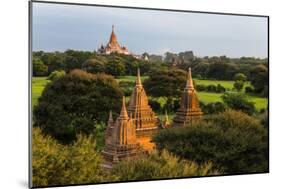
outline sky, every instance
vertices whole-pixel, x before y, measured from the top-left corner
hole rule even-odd
[[[201,13],[179,12],[148,10],[117,8],[74,5],[37,3],[33,2],[32,28],[33,38],[33,51],[64,51],[68,49],[93,51],[98,49],[102,44],[106,44],[109,39],[113,24],[115,27],[115,33],[120,44],[126,46],[133,54],[140,54],[145,53],[163,55],[166,51],[177,53],[192,50],[196,56],[218,56],[225,55],[229,57],[240,57],[244,56],[265,58],[267,55],[268,34],[266,17],[258,17],[223,15]]]

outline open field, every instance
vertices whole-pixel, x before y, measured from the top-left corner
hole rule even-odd
[[[40,97],[43,90],[49,81],[50,82],[46,77],[33,77],[32,82],[32,106],[36,105],[39,97]],[[221,93],[200,92],[198,92],[198,96],[201,101],[205,103],[215,102],[222,101],[221,97]],[[208,80],[202,80],[194,79],[197,84],[201,84],[208,85],[213,84],[215,85],[220,84],[226,88],[227,90],[231,90],[233,85],[233,81],[228,81]],[[249,98],[253,101],[254,101],[256,108],[259,110],[267,107],[267,98],[258,97],[254,96],[249,96]],[[117,81],[124,81],[135,82],[136,77],[134,76],[123,76],[118,78],[117,77]],[[147,76],[142,76],[141,79],[143,80],[147,79]],[[250,86],[250,83],[245,84]],[[125,99],[128,100],[128,98]]]
[[[230,81],[214,80],[205,80],[193,79],[196,84],[205,85],[216,85],[220,84],[221,85],[229,91],[230,90],[232,90],[234,82],[235,81]],[[250,82],[246,82],[244,86],[244,88],[247,86],[251,86]]]
[[[41,95],[43,90],[47,84],[47,83],[51,81],[47,80],[47,77],[33,77],[32,80],[32,107],[37,104],[38,99]]]

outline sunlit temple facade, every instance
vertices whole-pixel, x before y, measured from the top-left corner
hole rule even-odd
[[[137,158],[141,154],[149,153],[151,151],[155,148],[155,144],[151,141],[153,136],[162,129],[167,129],[180,126],[187,126],[193,122],[193,120],[198,120],[203,114],[199,106],[198,98],[194,87],[190,67],[189,70],[186,85],[182,95],[180,107],[177,111],[172,123],[171,125],[167,113],[162,121],[157,117],[148,103],[148,98],[142,83],[139,68],[138,70],[135,85],[129,100],[128,107],[126,107],[125,97],[123,96],[121,113],[115,121],[113,120],[112,113],[110,112],[107,126],[105,134],[105,147],[102,153],[106,162],[105,165],[110,168],[114,164],[127,159]]]

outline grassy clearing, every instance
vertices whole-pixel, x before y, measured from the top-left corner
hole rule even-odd
[[[47,80],[47,77],[33,77],[32,80],[32,107],[37,104],[38,100],[38,99],[41,95],[43,90],[47,84],[48,83],[51,81]]]
[[[36,105],[39,97],[40,97],[44,88],[47,84],[49,82],[51,82],[45,77],[33,77],[32,80],[32,106]],[[222,102],[221,95],[223,94],[219,93],[199,92],[198,93],[199,100],[205,103],[216,102]],[[215,85],[220,84],[229,90],[231,90],[234,82],[233,81],[229,81],[209,80],[201,80],[195,79],[195,82],[198,84],[208,85],[213,84]],[[255,103],[255,107],[259,110],[267,107],[267,98],[258,97],[254,96],[249,96],[250,99]],[[117,78],[117,81],[124,81],[135,82],[136,77],[134,76],[123,76]],[[159,101],[161,104],[164,103],[164,99],[159,97]],[[147,76],[143,76],[141,77],[142,81],[148,78]],[[128,101],[130,97],[126,97],[127,102]],[[246,86],[251,84],[247,83]]]
[[[233,89],[233,87],[234,81],[230,81],[214,80],[204,80],[194,79],[194,81],[196,84],[205,85],[216,85],[220,84],[221,85],[229,91]],[[251,86],[250,82],[246,82],[244,86],[244,88],[247,86]]]

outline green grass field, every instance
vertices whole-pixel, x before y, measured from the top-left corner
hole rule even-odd
[[[221,85],[229,91],[230,90],[232,90],[234,82],[235,81],[230,81],[214,80],[205,80],[193,79],[196,84],[205,85],[216,85],[220,84]],[[246,82],[244,86],[244,89],[246,86],[250,86],[251,85],[250,82]]]
[[[47,84],[47,83],[51,81],[47,80],[47,77],[33,77],[32,80],[32,106],[36,105],[39,97],[41,96],[43,90]]]
[[[32,82],[32,106],[36,105],[39,97],[40,97],[44,88],[47,84],[49,82],[51,82],[45,77],[33,77]],[[222,100],[221,98],[222,94],[220,93],[199,92],[198,92],[198,96],[200,100],[201,101],[205,103],[216,102],[221,102]],[[202,80],[194,79],[197,84],[201,84],[206,85],[214,84],[215,85],[220,84],[226,88],[227,90],[231,90],[234,82],[232,81],[228,81],[208,80]],[[259,110],[267,107],[267,98],[258,97],[254,96],[249,96],[250,99],[255,103],[255,107]],[[119,77],[115,80],[120,81],[124,81],[135,82],[136,77],[134,76],[121,76],[123,77]],[[147,79],[147,76],[142,76],[141,78],[143,82],[143,80]],[[247,83],[246,86],[251,84]],[[128,100],[127,97],[126,100]]]

